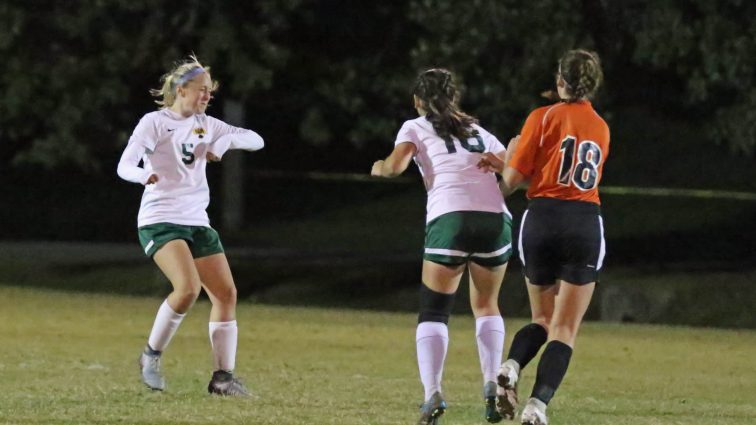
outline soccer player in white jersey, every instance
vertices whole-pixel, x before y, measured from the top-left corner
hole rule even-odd
[[[261,137],[253,131],[232,126],[204,113],[218,83],[212,80],[208,69],[192,56],[163,76],[161,90],[151,90],[161,108],[142,117],[130,138],[118,165],[118,175],[128,181],[145,185],[138,217],[138,236],[145,254],[152,258],[171,283],[173,290],[159,308],[146,345],[139,358],[142,380],[150,389],[163,391],[165,387],[160,365],[161,355],[203,287],[212,303],[209,321],[209,335],[213,358],[214,371],[208,387],[210,393],[224,395],[248,395],[248,390],[233,374],[237,347],[236,288],[218,233],[210,226],[206,208],[209,203],[209,190],[205,172],[207,162],[220,160],[228,149],[260,150],[264,145]]]
[[[393,177],[405,171],[413,157],[421,173],[428,193],[425,246],[420,293],[420,310],[416,335],[418,364],[425,395],[418,424],[436,424],[446,407],[441,386],[442,373],[449,339],[447,325],[461,277],[469,269],[471,306],[476,320],[476,334],[483,381],[486,420],[492,423],[501,421],[502,417],[496,410],[496,375],[502,355],[505,333],[504,322],[498,307],[498,295],[511,251],[511,215],[505,205],[494,173],[479,169],[477,165],[483,153],[488,152],[504,158],[505,148],[495,137],[477,124],[477,120],[461,111],[458,106],[459,94],[451,73],[443,69],[431,69],[419,75],[414,91],[414,106],[421,117],[404,122],[396,138],[394,150],[386,159],[374,162],[372,176]]]

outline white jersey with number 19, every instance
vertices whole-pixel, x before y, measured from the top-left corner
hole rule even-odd
[[[263,140],[258,134],[250,130],[232,126],[205,114],[195,114],[187,118],[168,109],[164,109],[143,115],[130,138],[118,166],[118,175],[128,181],[145,184],[152,173],[158,176],[157,183],[145,186],[138,217],[138,227],[158,223],[168,223],[195,226],[210,226],[206,211],[209,201],[209,191],[205,171],[208,151],[220,157],[229,149],[257,150],[263,148]],[[137,165],[143,160],[143,169]]]
[[[456,211],[478,211],[511,214],[506,207],[494,173],[481,171],[477,166],[483,152],[503,153],[506,149],[495,136],[476,124],[471,127],[477,133],[467,140],[460,140],[454,137],[447,141],[438,136],[430,122],[424,116],[405,122],[399,131],[395,141],[395,145],[408,142],[413,143],[417,149],[414,159],[422,175],[428,195],[426,221],[429,222],[441,215]]]

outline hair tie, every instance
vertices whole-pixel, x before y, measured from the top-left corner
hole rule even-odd
[[[198,75],[205,72],[204,68],[200,65],[196,65],[196,66],[188,70],[179,77],[175,79],[175,86],[182,86],[186,83],[194,78]]]

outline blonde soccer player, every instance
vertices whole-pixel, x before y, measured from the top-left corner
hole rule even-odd
[[[414,106],[421,117],[404,122],[396,138],[394,150],[386,159],[375,162],[370,173],[375,176],[394,177],[405,171],[413,157],[421,172],[427,191],[426,237],[420,291],[420,310],[416,332],[417,360],[425,395],[418,424],[436,424],[447,407],[442,391],[441,382],[449,338],[447,326],[462,275],[468,269],[470,277],[470,300],[476,323],[476,333],[480,364],[482,370],[486,420],[495,423],[502,419],[496,410],[496,374],[502,354],[505,333],[504,322],[498,307],[498,295],[511,251],[511,216],[506,207],[494,174],[476,167],[485,152],[504,158],[505,149],[498,139],[477,124],[477,120],[461,111],[458,106],[459,93],[451,72],[443,69],[431,69],[419,74],[414,91]]]
[[[138,236],[144,253],[152,258],[171,283],[173,290],[159,308],[145,347],[139,358],[142,381],[149,389],[162,391],[166,387],[161,368],[161,356],[203,287],[212,303],[209,321],[209,336],[213,361],[213,372],[208,387],[210,394],[248,396],[248,389],[233,375],[238,335],[236,319],[236,287],[218,234],[210,225],[206,210],[210,199],[205,170],[208,162],[219,161],[228,149],[260,150],[264,145],[262,138],[253,131],[232,126],[205,113],[218,83],[211,78],[210,69],[191,56],[163,76],[161,89],[151,90],[161,108],[143,116],[134,130],[118,164],[118,175],[125,180],[145,185],[138,216]]]

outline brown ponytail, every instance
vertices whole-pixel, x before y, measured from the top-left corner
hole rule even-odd
[[[443,69],[438,68],[425,71],[418,76],[413,94],[423,102],[423,107],[427,113],[426,118],[432,125],[437,134],[443,139],[448,141],[453,136],[461,140],[466,140],[473,135],[472,124],[477,123],[477,119],[465,113],[458,108],[459,94],[456,84],[450,71]]]

